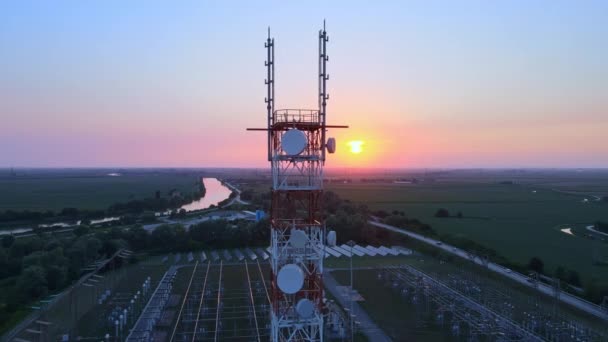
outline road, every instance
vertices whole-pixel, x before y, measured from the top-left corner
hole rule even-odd
[[[550,190],[555,192],[564,194],[573,195],[579,196],[584,198],[585,196],[589,197],[593,197],[595,202],[603,200],[602,199],[602,197],[595,195],[587,193],[584,193],[573,191],[560,190],[555,188],[550,188]]]
[[[237,193],[237,196],[231,200],[228,204],[224,205],[223,208],[227,207],[237,202],[244,205],[249,205],[250,203],[246,201],[244,201],[240,198],[241,194],[241,190],[231,184],[227,182],[223,182],[223,186],[224,185],[232,190]]]
[[[179,224],[183,226],[187,230],[191,226],[203,222],[210,220],[224,219],[225,220],[230,221],[238,219],[244,219],[249,217],[240,211],[216,211],[212,213],[207,213],[203,216],[193,217],[181,219],[179,218],[173,219],[166,217],[162,217],[158,219],[163,222],[144,225],[143,228],[147,231],[152,231],[159,226],[166,224]]]
[[[378,342],[391,341],[391,339],[377,326],[360,306],[357,302],[353,302],[353,311],[357,322],[360,322],[359,329],[368,339],[370,341]],[[340,286],[331,274],[331,270],[326,269],[323,275],[323,282],[328,291],[334,296],[343,308],[350,308],[351,302],[338,290],[338,286]]]
[[[587,228],[586,229],[595,233],[603,235],[608,236],[608,234],[597,230],[595,228],[594,230],[594,225],[589,225],[585,227]]]
[[[523,285],[531,288],[535,288],[540,292],[550,296],[555,296],[554,287],[538,282],[536,286],[528,281],[529,277],[519,273],[515,272],[497,264],[490,262],[486,263],[481,259],[477,257],[471,258],[470,254],[463,250],[458,248],[424,236],[404,229],[370,220],[368,223],[376,227],[386,229],[404,235],[408,236],[417,240],[434,246],[447,252],[465,259],[470,260],[481,266],[487,266],[488,269],[504,276]],[[602,309],[600,306],[565,292],[559,292],[559,300],[580,310],[602,319],[608,320],[608,312]]]
[[[236,219],[244,218],[248,217],[238,212],[234,214],[226,216],[225,215],[219,216],[216,210],[215,215],[207,213],[203,216],[196,217],[185,219],[171,219],[165,216],[158,218],[163,222],[145,225],[144,224],[143,228],[148,231],[152,231],[159,226],[165,224],[181,224],[187,229],[191,226],[208,220],[219,219],[219,218],[226,219],[230,221]],[[249,203],[240,199],[241,192],[242,191],[231,184],[227,182],[222,182],[223,185],[234,191],[237,195],[233,198],[226,204],[221,207],[220,209],[228,208],[236,202],[241,204],[248,205]]]

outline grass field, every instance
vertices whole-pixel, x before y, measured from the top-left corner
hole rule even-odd
[[[608,220],[608,204],[593,201],[582,203],[586,195],[560,192],[531,182],[524,185],[512,185],[489,181],[484,182],[460,179],[441,182],[410,184],[366,184],[362,183],[340,184],[329,184],[327,188],[350,200],[366,204],[373,210],[404,211],[407,217],[418,219],[429,224],[440,233],[469,238],[495,250],[514,262],[525,263],[533,256],[541,257],[549,271],[559,265],[579,271],[584,278],[608,279],[608,267],[594,265],[594,261],[608,257],[608,245],[582,237],[566,235],[558,229],[566,226],[590,224],[597,220]],[[435,213],[440,208],[446,208],[454,215],[461,211],[465,218],[435,218]]]
[[[156,191],[160,191],[163,197],[168,196],[168,192],[174,189],[184,193],[192,192],[195,188],[195,183],[200,177],[200,172],[190,171],[160,171],[146,170],[142,171],[130,170],[117,172],[108,170],[33,170],[28,172],[19,173],[15,176],[0,175],[0,211],[11,210],[19,211],[23,210],[38,211],[59,211],[64,208],[93,209],[99,210],[106,209],[114,203],[154,197]],[[119,173],[119,176],[110,176],[109,173]]]

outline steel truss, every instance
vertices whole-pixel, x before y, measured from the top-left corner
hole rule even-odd
[[[271,293],[272,309],[271,316],[272,328],[271,337],[272,341],[323,341],[323,286],[322,282],[324,249],[324,227],[321,216],[321,202],[323,187],[323,165],[325,160],[326,102],[328,97],[326,93],[326,49],[327,35],[324,29],[319,32],[319,109],[288,109],[274,110],[274,41],[268,38],[267,45],[269,59],[267,63],[268,71],[268,128],[269,156],[272,174],[271,231]],[[304,284],[300,291],[293,294],[282,293],[277,282],[277,273],[287,264],[297,264],[304,273]],[[297,155],[289,155],[283,150],[281,145],[285,133],[294,129],[303,133],[306,138],[306,147]],[[300,317],[294,305],[305,298],[314,304],[314,313],[309,317]],[[290,244],[290,237],[295,230],[303,231],[306,238],[305,246],[296,248]]]
[[[328,37],[324,27],[319,33],[318,109],[275,109],[275,100],[274,39],[270,37],[270,30],[265,45],[267,52],[267,77],[265,81],[267,88],[267,95],[265,99],[267,114],[267,128],[249,128],[248,130],[267,131],[268,159],[271,163],[272,183],[270,219],[271,231],[271,249],[270,300],[272,304],[271,317],[271,341],[323,341],[323,287],[322,280],[323,268],[325,228],[321,215],[321,202],[323,191],[323,168],[326,157],[326,132],[328,128],[347,128],[347,126],[331,126],[326,124],[326,108],[329,97],[327,93],[327,45]],[[300,290],[292,294],[283,293],[279,288],[277,278],[279,271],[288,264],[299,266],[304,276],[304,284]],[[283,149],[282,143],[288,131],[304,139],[303,148],[294,154]],[[312,316],[301,317],[296,312],[296,303],[301,302],[309,303],[303,299],[309,300],[313,307]],[[290,238],[295,231],[302,231],[306,237],[305,246],[296,248],[290,245]]]

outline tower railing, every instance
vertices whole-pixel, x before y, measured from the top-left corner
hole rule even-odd
[[[292,123],[296,124],[298,123],[319,124],[320,122],[319,110],[307,109],[280,109],[273,112],[274,123]]]

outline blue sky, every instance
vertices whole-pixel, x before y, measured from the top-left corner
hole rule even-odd
[[[179,1],[174,2],[136,1],[7,1],[0,3],[0,166],[266,166],[263,135],[243,130],[264,125],[264,40],[269,25],[276,40],[277,107],[314,107],[316,103],[317,32],[326,18],[329,35],[330,123],[350,124],[351,129],[337,132],[339,152],[329,166],[432,167],[608,167],[608,144],[604,141],[608,123],[608,2],[575,1],[337,1],[327,2]],[[365,140],[364,152],[356,156],[347,153],[345,145],[349,140]]]

